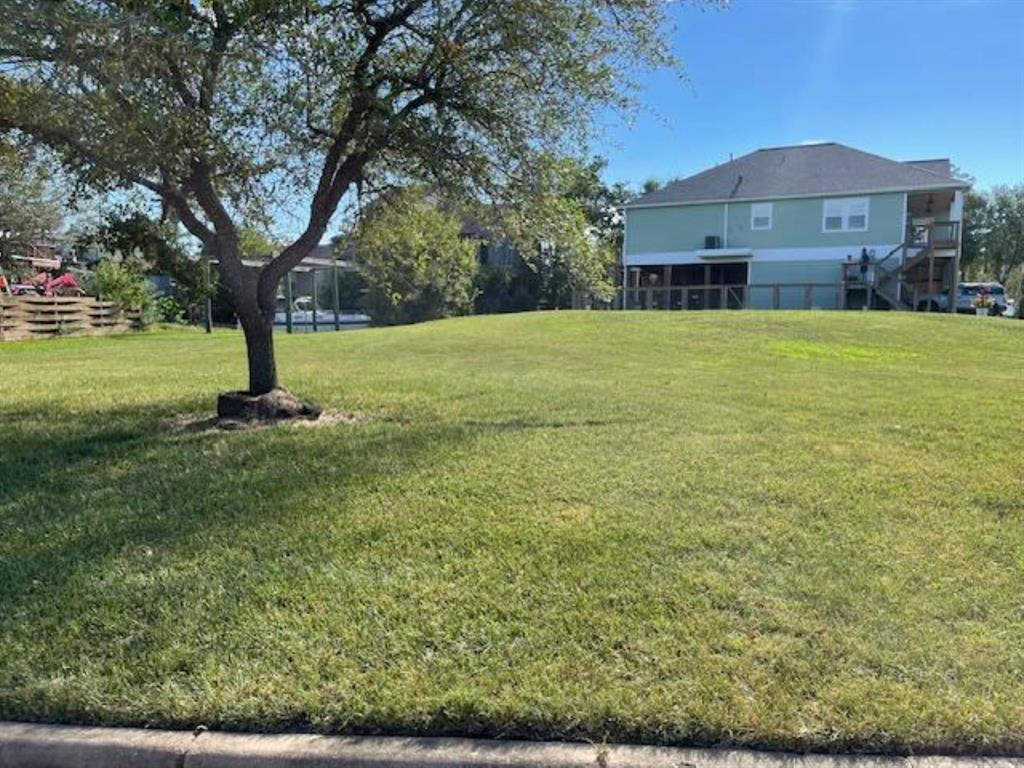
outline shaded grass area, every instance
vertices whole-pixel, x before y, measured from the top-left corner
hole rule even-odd
[[[239,336],[183,332],[0,345],[0,718],[111,724],[583,739],[826,750],[1008,752],[1024,751],[1024,454],[1012,444],[1024,409],[1022,324],[962,317],[853,313],[540,313],[452,320],[412,327],[280,338],[280,364],[290,388],[328,407],[372,415],[365,421],[322,428],[175,434],[165,422],[176,414],[210,411],[215,391],[238,387],[244,367]]]

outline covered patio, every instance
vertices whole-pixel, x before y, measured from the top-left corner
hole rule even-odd
[[[624,307],[630,309],[664,309],[685,310],[742,308],[746,305],[749,280],[749,257],[740,259],[732,256],[725,260],[705,260],[701,263],[646,265],[625,268],[626,288],[624,295]]]

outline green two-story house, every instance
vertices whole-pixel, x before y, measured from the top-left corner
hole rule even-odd
[[[691,309],[712,308],[871,308],[954,310],[960,251],[960,224],[966,183],[952,177],[949,159],[898,162],[835,143],[762,149],[645,194],[626,206],[621,305],[626,308]]]

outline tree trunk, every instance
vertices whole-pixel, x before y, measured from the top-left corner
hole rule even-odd
[[[239,312],[239,318],[245,337],[248,361],[249,385],[249,393],[253,395],[264,395],[278,387],[278,379],[273,338],[273,314],[256,311]]]

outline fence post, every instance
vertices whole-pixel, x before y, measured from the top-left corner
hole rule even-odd
[[[332,277],[333,281],[332,290],[332,297],[334,317],[334,323],[335,331],[340,331],[340,306],[339,273],[337,261],[337,256],[335,255],[333,260],[332,269]]]
[[[809,310],[812,308],[813,298],[813,286],[809,284],[805,286],[805,290],[804,305],[805,310]]]
[[[211,270],[211,265],[209,253],[205,257],[205,316],[204,320],[205,332],[208,334],[212,333],[213,324],[212,321],[212,300],[211,289],[212,285]]]
[[[286,306],[286,333],[289,334],[293,333],[293,280],[292,272],[288,271],[286,278],[285,286],[286,294],[285,300]]]
[[[780,287],[778,283],[774,283],[772,287],[772,308],[777,311],[780,307]]]
[[[318,270],[314,267],[311,271],[312,291],[312,328],[313,332],[318,332],[318,327],[317,311],[318,307],[318,293],[317,278]]]

